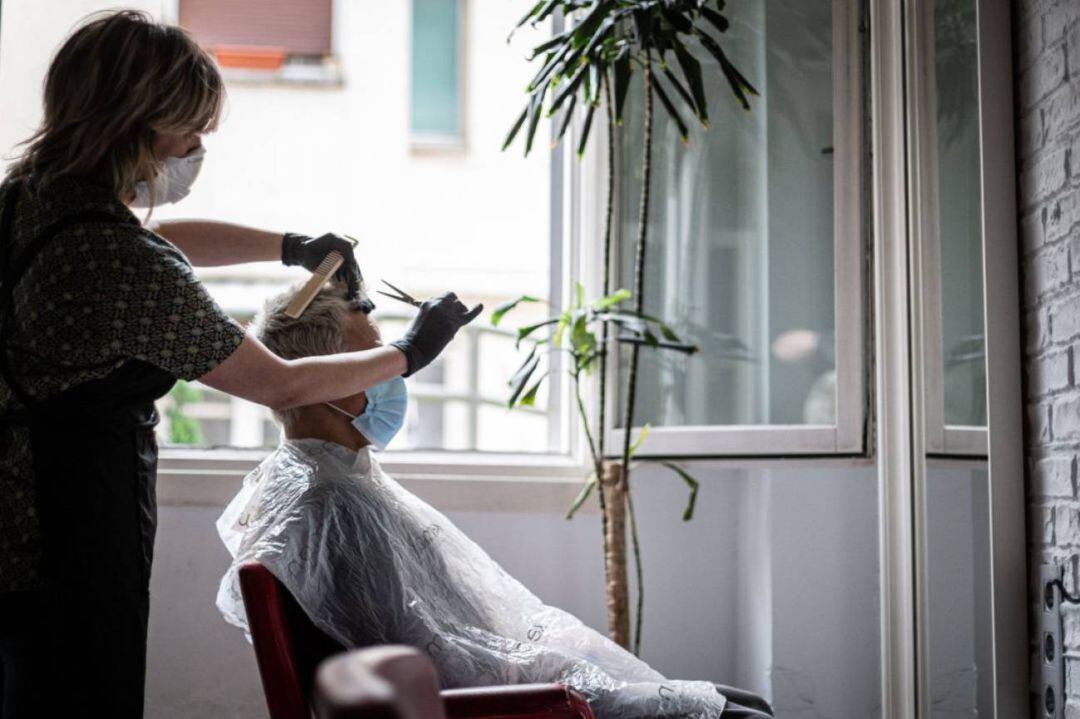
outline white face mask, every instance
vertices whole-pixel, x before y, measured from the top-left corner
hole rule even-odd
[[[158,173],[154,180],[154,204],[160,205],[178,202],[189,194],[192,186],[200,171],[205,154],[205,148],[200,146],[183,157],[170,157],[166,159],[162,171]],[[149,183],[140,180],[135,187],[136,197],[130,206],[138,208],[147,208],[151,206],[151,195]]]

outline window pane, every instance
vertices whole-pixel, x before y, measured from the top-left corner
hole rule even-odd
[[[460,134],[459,77],[459,0],[413,0],[412,33],[412,115],[411,126],[414,133],[452,136]]]
[[[832,424],[836,417],[834,298],[832,12],[830,0],[738,0],[725,6],[733,27],[722,38],[728,55],[761,93],[747,113],[733,99],[717,63],[706,52],[696,52],[704,65],[712,129],[693,128],[689,147],[682,147],[676,127],[657,100],[655,104],[652,194],[645,289],[647,312],[667,319],[683,339],[697,344],[702,351],[694,357],[643,349],[636,422],[664,426],[695,425]],[[622,188],[622,283],[631,287],[641,176],[641,90],[636,79],[622,136],[624,177]]]
[[[942,320],[945,425],[983,426],[986,422],[986,411],[982,255],[978,88],[975,7],[974,0],[938,0],[935,4],[935,52],[938,197],[939,232],[941,256]]]

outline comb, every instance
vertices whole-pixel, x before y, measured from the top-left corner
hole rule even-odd
[[[296,319],[300,317],[327,281],[344,263],[344,258],[338,251],[331,251],[318,266],[312,275],[307,281],[296,293],[286,308],[285,313],[289,318]]]

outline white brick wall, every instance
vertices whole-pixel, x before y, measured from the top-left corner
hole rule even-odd
[[[1020,228],[1024,284],[1026,437],[1028,461],[1028,536],[1033,587],[1037,585],[1039,563],[1052,561],[1064,566],[1066,585],[1071,592],[1079,592],[1080,508],[1077,486],[1080,451],[1080,384],[1078,378],[1080,355],[1080,0],[1014,0],[1016,105],[1018,148]],[[1080,608],[1066,607],[1065,626],[1067,717],[1080,717]],[[1032,614],[1038,611],[1038,592],[1031,593]]]

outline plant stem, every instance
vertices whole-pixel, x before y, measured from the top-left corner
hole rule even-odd
[[[603,268],[602,297],[606,297],[610,294],[615,182],[615,137],[616,127],[614,119],[614,111],[608,77],[605,72],[602,82],[605,96],[605,105],[607,124],[607,191],[603,245]],[[602,459],[605,453],[605,425],[608,360],[608,324],[605,320],[601,327],[601,346],[599,386],[599,453]]]
[[[614,577],[611,564],[609,515],[605,482],[604,462],[606,439],[606,411],[608,368],[608,322],[602,322],[600,341],[598,403],[598,439],[597,450],[593,456],[601,518],[605,588],[607,594],[609,634],[616,636],[620,631],[617,625],[617,613],[611,609],[615,600],[611,590]],[[614,113],[608,75],[605,71],[601,81],[605,98],[605,113],[607,120],[607,191],[605,217],[603,233],[603,265],[602,298],[610,294],[610,276],[615,177],[614,168]]]
[[[642,184],[639,208],[634,285],[635,312],[640,315],[644,310],[643,292],[649,205],[650,198],[652,122],[653,109],[652,96],[651,55],[647,50],[643,73],[644,97],[643,129]],[[634,653],[638,656],[640,649],[644,591],[642,566],[637,527],[629,481],[632,434],[638,375],[640,345],[631,345],[630,365],[627,382],[627,398],[623,426],[625,431],[622,455],[623,479],[626,484],[626,494],[635,562],[637,593],[634,643]]]
[[[600,467],[602,460],[598,454],[596,444],[591,430],[585,405],[580,390],[580,375],[575,373],[573,376],[576,400],[582,423],[591,455],[595,466]],[[597,480],[598,490],[602,492],[602,484],[601,477],[597,474]]]

